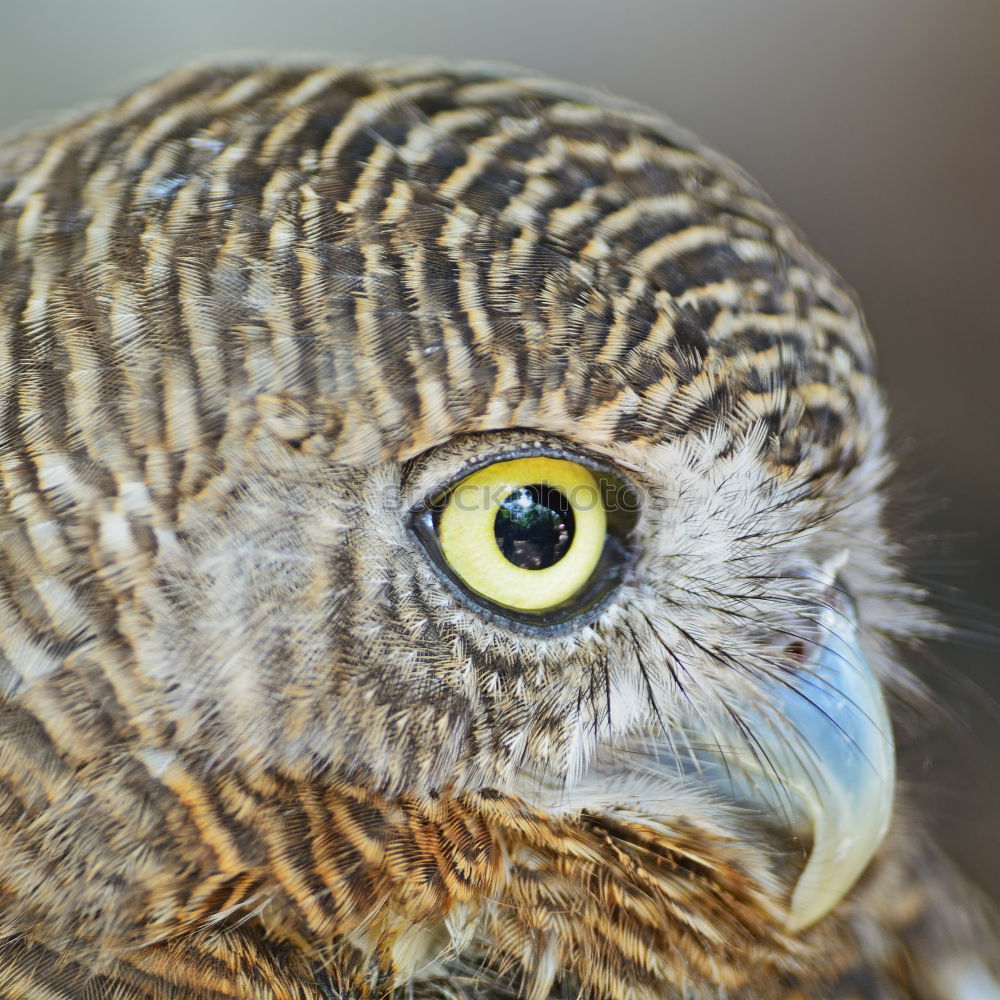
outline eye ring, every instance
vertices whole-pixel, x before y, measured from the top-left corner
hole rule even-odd
[[[437,524],[439,544],[450,569],[466,587],[496,606],[518,612],[541,612],[566,602],[584,587],[599,563],[604,548],[607,526],[604,505],[596,479],[588,468],[573,462],[541,456],[494,462],[460,481],[449,493]],[[498,521],[515,498],[539,486],[565,499],[571,518],[571,538],[559,557],[536,569],[520,565],[502,551],[497,539]]]
[[[613,600],[621,585],[630,578],[641,552],[634,532],[641,515],[641,490],[608,464],[566,448],[523,445],[490,455],[484,453],[478,460],[467,464],[465,474],[438,485],[410,508],[408,520],[409,534],[426,559],[441,588],[482,619],[513,632],[540,638],[548,638],[569,633],[597,619]],[[441,517],[451,495],[458,485],[480,470],[517,459],[542,457],[561,460],[588,469],[596,481],[606,520],[603,548],[597,566],[582,587],[565,601],[537,611],[522,611],[500,605],[471,589],[454,570],[442,550],[439,533]]]

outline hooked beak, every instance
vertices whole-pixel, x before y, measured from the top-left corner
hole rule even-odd
[[[775,684],[767,716],[758,728],[754,720],[748,722],[770,763],[766,774],[760,771],[758,755],[744,756],[742,763],[749,773],[757,768],[765,802],[792,795],[811,826],[813,850],[792,894],[787,927],[794,932],[808,927],[832,909],[856,882],[883,840],[890,824],[895,780],[895,755],[891,726],[881,688],[860,646],[854,608],[824,605],[818,617],[818,635],[810,656],[799,671]]]
[[[795,669],[764,681],[757,706],[739,710],[738,723],[728,718],[710,727],[716,750],[697,752],[702,763],[714,760],[715,765],[700,772],[718,791],[764,810],[792,832],[810,837],[813,848],[791,896],[787,925],[790,931],[804,930],[825,915],[844,897],[867,866],[887,832],[891,818],[895,778],[895,752],[891,726],[881,688],[860,647],[856,614],[850,602],[839,598],[819,607],[813,642]]]

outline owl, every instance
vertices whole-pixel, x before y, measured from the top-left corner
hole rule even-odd
[[[941,630],[902,570],[903,552],[886,528],[887,419],[868,334],[853,295],[745,174],[659,115],[622,100],[492,66],[398,63],[184,68],[109,106],[15,138],[0,153],[0,994],[4,1000],[315,1000],[400,996],[418,1000],[997,1000],[1000,988],[994,918],[928,842],[896,776],[893,720],[920,703],[905,662],[914,643]]]

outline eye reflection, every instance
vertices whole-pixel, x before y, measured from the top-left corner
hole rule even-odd
[[[575,527],[575,520],[570,503],[561,492],[543,484],[520,487],[501,501],[494,522],[494,532],[497,546],[508,561],[521,568],[535,570],[546,568],[553,565],[563,558],[572,543]]]

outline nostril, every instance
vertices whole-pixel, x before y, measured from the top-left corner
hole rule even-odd
[[[795,640],[786,646],[785,650],[787,655],[790,659],[803,660],[807,657],[807,646],[804,640]]]

